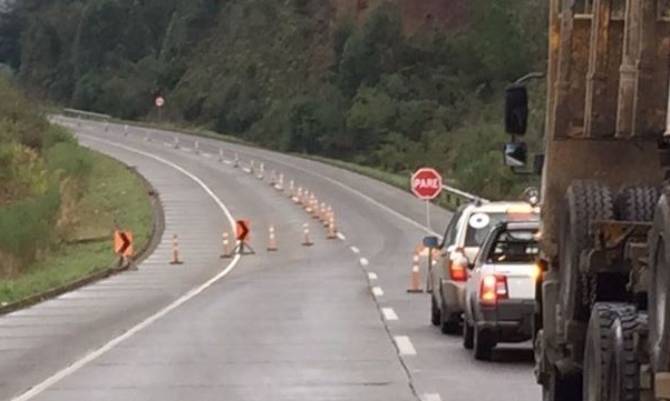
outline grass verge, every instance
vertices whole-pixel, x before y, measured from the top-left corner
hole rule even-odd
[[[72,227],[67,236],[67,240],[54,245],[22,274],[14,278],[0,280],[0,305],[11,303],[54,288],[66,285],[94,273],[107,269],[115,263],[116,257],[112,252],[111,237],[115,222],[121,227],[133,230],[136,250],[144,247],[150,239],[153,225],[153,212],[149,195],[145,184],[141,178],[121,163],[94,151],[84,150],[91,153],[93,160],[93,167],[87,182],[84,194],[74,210],[69,213]]]

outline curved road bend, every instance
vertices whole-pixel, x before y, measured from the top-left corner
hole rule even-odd
[[[406,193],[369,179],[322,164],[262,150],[198,138],[198,152],[193,137],[156,130],[134,128],[124,137],[123,127],[86,122],[80,127],[65,119],[77,130],[82,143],[134,166],[157,188],[166,212],[166,231],[159,247],[135,272],[125,273],[14,314],[0,317],[0,399],[35,400],[399,400],[536,400],[540,396],[532,377],[531,355],[527,347],[501,349],[493,363],[477,363],[460,346],[460,338],[443,336],[428,323],[428,296],[405,294],[412,249],[428,230],[423,225],[424,206]],[[229,165],[235,152],[247,168],[251,160],[264,163],[267,177],[273,169],[309,189],[335,208],[343,239],[328,242],[323,229],[283,195],[259,179]],[[234,218],[249,218],[252,223],[252,242],[258,254],[235,261],[220,259],[222,231],[231,230],[229,213]],[[171,235],[178,234],[184,265],[170,266]],[[275,225],[280,251],[271,254],[265,250],[268,225]],[[302,247],[302,223],[309,222],[315,246]],[[434,208],[434,226],[440,231],[450,216],[447,212]],[[223,150],[225,163],[218,162],[219,148]],[[170,146],[178,135],[180,149]]]

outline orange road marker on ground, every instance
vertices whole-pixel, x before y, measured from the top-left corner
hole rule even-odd
[[[172,257],[172,259],[170,263],[172,265],[179,265],[183,264],[183,262],[180,258],[180,254],[178,241],[178,237],[175,233],[173,236]]]
[[[309,225],[308,223],[304,223],[303,227],[303,231],[304,237],[302,245],[305,246],[311,246],[314,244],[313,243],[310,238],[310,234]]]
[[[270,226],[269,229],[269,237],[267,250],[271,252],[277,251],[278,249],[277,241],[276,239],[275,230],[274,226]]]
[[[413,257],[411,272],[410,282],[410,286],[407,292],[410,293],[424,293],[423,289],[421,287],[421,279],[420,268],[419,264],[420,258],[418,253],[415,253]]]

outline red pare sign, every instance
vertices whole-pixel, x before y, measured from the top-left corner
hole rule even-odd
[[[433,168],[421,168],[412,175],[411,182],[411,190],[417,197],[423,200],[431,200],[437,198],[441,192],[443,184],[441,175]]]

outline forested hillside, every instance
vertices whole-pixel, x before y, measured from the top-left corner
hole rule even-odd
[[[30,91],[68,106],[112,114],[122,118],[153,119],[153,99],[158,93],[168,98],[164,116],[175,122],[197,125],[285,151],[313,153],[360,163],[403,174],[422,164],[437,166],[461,187],[492,197],[508,196],[522,184],[501,165],[500,149],[505,137],[500,126],[502,90],[506,84],[527,72],[544,69],[546,2],[530,0],[447,0],[441,1],[415,0],[409,8],[406,1],[288,0],[21,0],[10,4],[0,17],[0,61],[10,66],[18,80]]]

